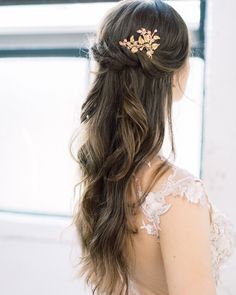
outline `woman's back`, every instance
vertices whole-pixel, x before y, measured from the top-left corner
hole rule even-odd
[[[134,250],[129,258],[133,268],[130,291],[130,295],[142,294],[143,295],[158,295],[173,294],[179,295],[190,294],[186,288],[191,287],[191,295],[200,294],[216,294],[216,288],[220,279],[219,274],[221,266],[232,253],[236,245],[236,233],[227,217],[221,214],[214,208],[209,200],[204,188],[203,182],[186,170],[171,164],[172,169],[163,175],[148,194],[137,215],[136,224],[139,229],[139,233],[134,235]],[[136,176],[136,193],[140,196],[146,185],[149,173],[152,173],[152,168],[161,161],[164,157],[157,157],[156,161],[153,165]],[[216,215],[217,211],[220,215],[220,222]],[[222,240],[228,240],[222,247]],[[225,233],[222,235],[223,229]]]

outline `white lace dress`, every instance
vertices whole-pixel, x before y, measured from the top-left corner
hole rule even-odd
[[[217,288],[223,285],[220,274],[225,263],[233,253],[236,246],[236,229],[228,217],[217,209],[209,200],[202,180],[183,168],[178,167],[171,163],[173,171],[162,185],[160,190],[155,192],[149,192],[144,202],[141,207],[146,219],[150,222],[146,223],[143,219],[143,223],[140,228],[146,230],[148,234],[157,236],[157,242],[159,242],[159,237],[158,233],[161,229],[160,224],[160,216],[169,210],[171,204],[166,203],[165,196],[170,195],[186,197],[190,202],[202,204],[201,203],[205,201],[204,194],[207,198],[211,215],[211,241],[212,265],[214,276]],[[142,192],[139,178],[136,177],[137,191],[142,196]],[[131,280],[131,294],[137,294]]]

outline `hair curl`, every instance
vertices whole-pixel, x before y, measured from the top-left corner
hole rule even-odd
[[[147,192],[159,176],[163,174],[168,168],[167,160],[158,168],[152,181],[143,196],[133,203],[128,202],[128,196],[134,175],[142,165],[150,156],[158,154],[163,144],[165,133],[165,124],[167,118],[172,151],[175,158],[175,150],[172,127],[172,84],[173,74],[184,66],[189,54],[189,39],[187,26],[179,14],[170,5],[158,0],[124,0],[108,11],[101,23],[96,40],[91,47],[91,52],[97,64],[95,76],[87,96],[82,106],[80,119],[84,137],[80,133],[75,136],[80,140],[80,145],[77,149],[76,160],[79,164],[81,175],[81,190],[80,197],[74,208],[73,221],[80,239],[82,254],[79,264],[83,265],[79,275],[86,275],[86,282],[94,286],[93,293],[102,294],[114,294],[115,289],[121,295],[125,287],[125,294],[128,295],[129,279],[131,268],[127,261],[129,245],[132,245],[132,234],[139,232],[134,224],[133,217],[144,200]],[[138,37],[136,32],[141,26],[152,31],[157,28],[161,40],[160,45],[153,55],[152,59],[148,58],[144,51],[133,54],[129,49],[119,46],[119,41],[132,36]]]

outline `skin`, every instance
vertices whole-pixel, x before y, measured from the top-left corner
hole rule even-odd
[[[190,63],[189,58],[188,58],[183,68],[174,74],[173,79],[172,89],[173,93],[173,100],[176,101],[176,102],[181,100],[184,94],[186,87],[189,75],[190,69]]]

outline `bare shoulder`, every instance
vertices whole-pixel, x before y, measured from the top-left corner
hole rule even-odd
[[[173,172],[167,181],[164,195],[165,201],[169,207],[168,211],[164,214],[160,215],[160,240],[162,252],[166,273],[168,285],[171,294],[209,294],[216,295],[216,287],[214,282],[212,266],[211,262],[210,227],[209,209],[203,182],[200,178],[194,175],[187,170],[174,165]]]

